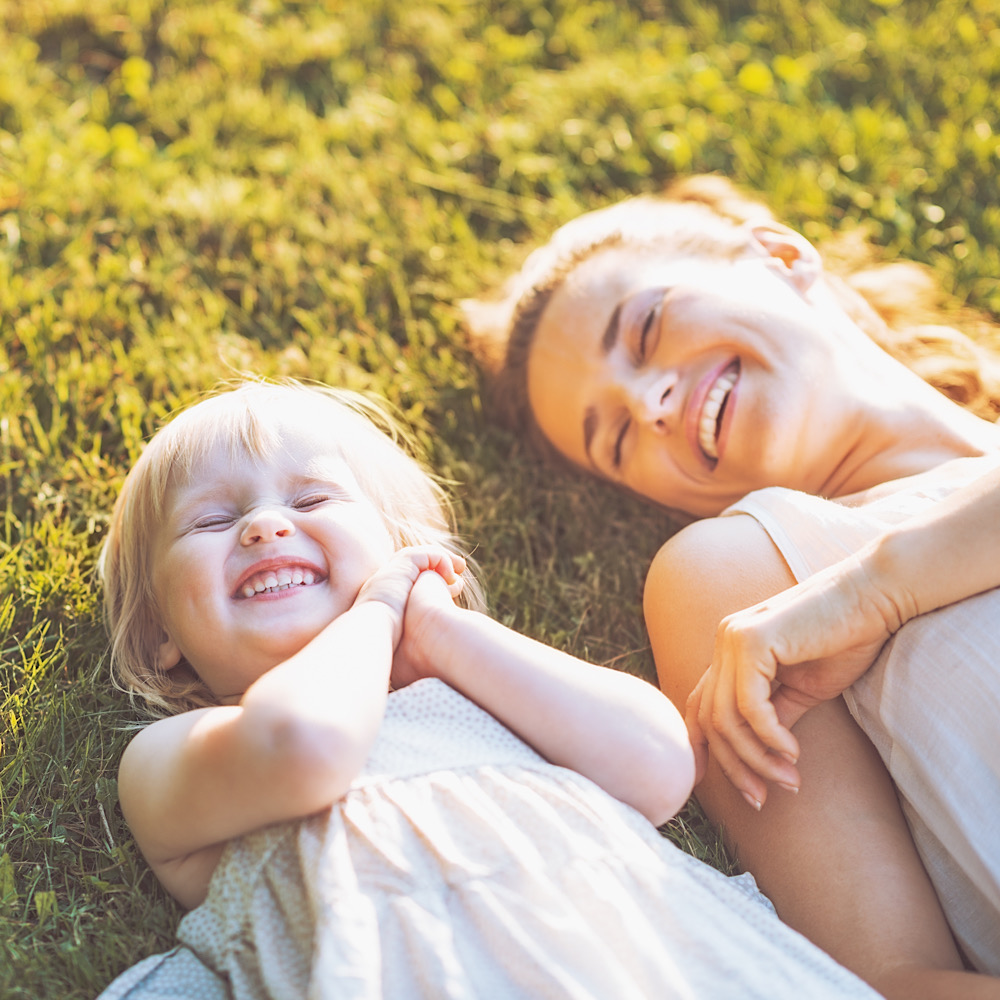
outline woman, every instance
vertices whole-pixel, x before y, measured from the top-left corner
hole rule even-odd
[[[910,616],[1000,583],[1000,565],[981,549],[974,573],[883,615],[911,571],[898,559],[887,576],[872,573],[902,536],[933,540],[950,524],[962,539],[975,523],[989,523],[990,465],[1000,452],[1000,432],[992,422],[1000,398],[993,359],[953,329],[913,325],[913,301],[928,291],[919,271],[903,264],[838,280],[809,243],[720,178],[694,178],[655,198],[636,199],[574,220],[529,259],[501,302],[472,312],[479,335],[507,344],[497,392],[552,449],[572,463],[657,502],[700,516],[728,514],[692,525],[673,537],[655,557],[645,589],[646,616],[661,685],[679,705],[692,696],[689,723],[696,745],[708,740],[713,759],[697,795],[744,866],[753,872],[784,918],[890,997],[1000,995],[1000,982],[961,971],[966,964],[1000,975],[1000,898],[991,842],[966,863],[966,848],[984,837],[975,816],[960,814],[956,831],[940,831],[956,800],[985,802],[988,818],[1000,814],[996,775],[959,778],[946,806],[905,798],[935,778],[902,773],[893,758],[908,735],[919,756],[927,733],[906,731],[928,702],[923,686],[896,684],[903,707],[888,732],[879,715],[885,677],[906,676],[914,658],[900,649],[850,690],[851,707],[889,762],[904,797],[905,819],[882,762],[839,698],[824,701],[788,730],[800,708],[836,693],[867,667],[889,633]],[[805,584],[780,602],[728,622],[712,659],[720,621],[785,589],[829,564],[825,585]],[[877,612],[864,617],[860,640],[852,623],[846,654],[827,625],[844,617],[852,595]],[[831,637],[825,646],[779,649],[778,639],[797,621],[800,635]],[[938,725],[932,736],[974,746],[971,723]],[[789,666],[826,655],[819,684],[788,672]],[[930,674],[940,641],[931,630],[918,642]],[[934,504],[952,492],[955,510],[943,530]],[[992,677],[987,635],[977,646],[987,681]],[[947,704],[955,689],[950,679],[930,696]],[[965,953],[953,943],[935,887]],[[794,513],[796,527],[787,538],[782,526]],[[764,778],[782,787],[768,797]]]

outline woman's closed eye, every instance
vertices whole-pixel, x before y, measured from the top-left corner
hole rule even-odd
[[[638,335],[636,347],[636,361],[639,365],[645,361],[649,353],[655,345],[655,334],[658,330],[662,299],[657,299],[656,303],[645,313]]]
[[[621,466],[623,446],[625,438],[631,424],[631,419],[626,417],[623,421],[619,430],[615,438],[612,454],[612,462],[614,470],[619,470]]]

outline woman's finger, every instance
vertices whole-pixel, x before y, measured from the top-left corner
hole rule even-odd
[[[762,741],[741,710],[738,700],[737,684],[739,679],[733,670],[721,666],[713,670],[717,677],[713,693],[714,701],[711,716],[712,727],[744,765],[765,781],[773,781],[789,789],[798,787],[798,774],[788,760],[771,753],[768,745]],[[764,699],[770,709],[768,697],[771,688],[765,683]],[[716,743],[710,739],[710,745],[715,749]]]
[[[771,678],[776,668],[759,667],[757,663],[743,661],[735,672],[735,696],[738,714],[748,725],[763,746],[793,764],[797,761],[799,750],[798,742],[779,716],[773,698]]]
[[[694,784],[697,785],[704,777],[707,767],[709,753],[707,736],[701,726],[698,717],[700,711],[702,695],[706,675],[703,675],[687,699],[685,710],[685,721],[695,760],[695,777]]]
[[[743,761],[733,750],[729,743],[717,733],[709,732],[708,737],[711,756],[726,777],[752,808],[759,811],[767,799],[768,790],[766,782],[750,768]]]
[[[707,740],[710,754],[730,781],[754,809],[759,810],[768,796],[765,782],[746,766],[730,745],[726,733],[720,730],[725,729],[725,708],[720,706],[720,695],[719,688],[722,680],[719,668],[714,664],[704,676],[698,715],[698,722]]]

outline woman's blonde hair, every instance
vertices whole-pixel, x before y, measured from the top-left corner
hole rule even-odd
[[[153,436],[124,481],[98,563],[103,588],[105,621],[111,638],[111,673],[117,685],[142,702],[150,715],[167,715],[218,703],[188,663],[167,670],[157,669],[157,651],[164,637],[151,584],[151,541],[169,508],[171,492],[207,457],[221,447],[234,457],[269,458],[282,448],[278,428],[288,415],[329,432],[331,444],[350,468],[366,496],[380,512],[397,549],[412,545],[438,545],[469,560],[461,599],[463,606],[483,610],[485,603],[476,570],[454,532],[451,504],[440,483],[413,456],[413,445],[383,405],[355,393],[317,384],[252,380],[222,388],[179,413]]]
[[[734,259],[746,251],[749,224],[777,222],[766,206],[719,175],[699,175],[673,182],[661,195],[637,197],[581,216],[560,228],[550,241],[532,253],[496,299],[464,303],[475,348],[494,374],[489,387],[498,414],[506,424],[523,430],[548,454],[554,453],[533,418],[527,395],[527,364],[535,333],[548,303],[572,271],[595,253],[616,243],[643,244],[682,255]],[[871,246],[856,232],[820,247],[830,284],[848,315],[883,349],[962,406],[991,421],[1000,414],[1000,357],[950,324],[957,322],[997,341],[996,327],[971,311],[950,306],[928,270],[913,262],[877,264]]]

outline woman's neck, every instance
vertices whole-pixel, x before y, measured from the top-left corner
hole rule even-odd
[[[907,369],[897,366],[900,370],[891,373],[891,392],[884,371],[869,384],[867,399],[880,399],[878,404],[867,403],[861,408],[855,441],[825,484],[824,495],[837,497],[859,492],[889,481],[921,473],[956,458],[973,457],[1000,450],[1000,427],[960,407]]]

